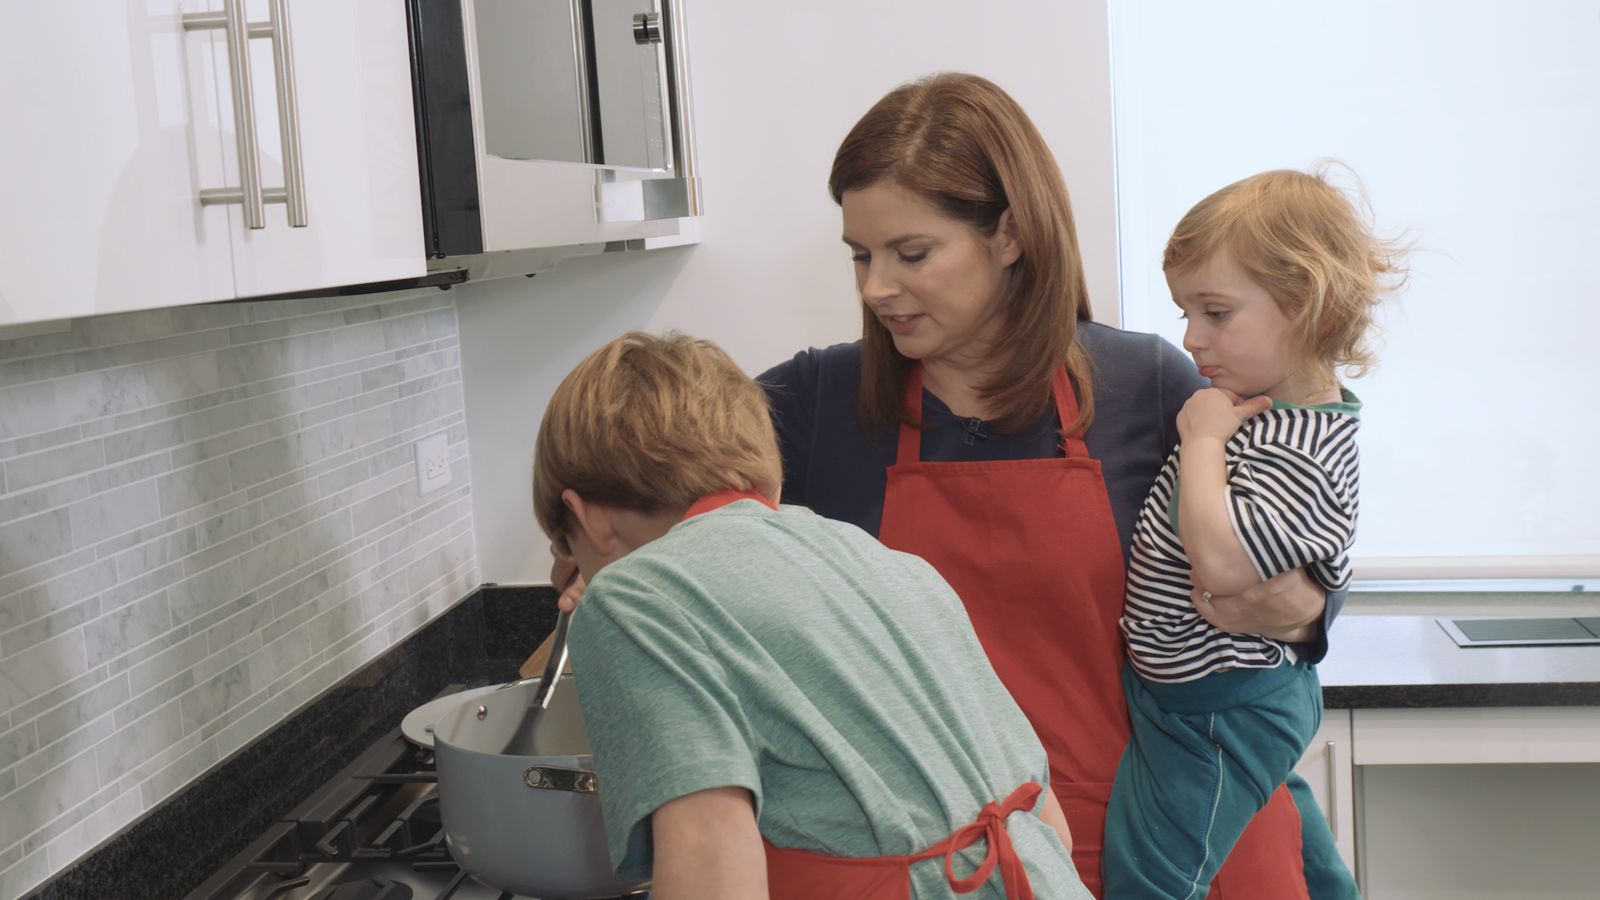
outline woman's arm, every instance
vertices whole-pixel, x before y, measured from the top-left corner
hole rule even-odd
[[[744,788],[728,787],[700,791],[671,800],[652,814],[654,857],[651,896],[656,900],[765,900],[768,896],[764,847],[756,822],[751,793]]]
[[[1196,609],[1205,620],[1222,631],[1257,635],[1288,643],[1315,642],[1323,632],[1324,614],[1329,594],[1306,574],[1303,568],[1284,572],[1235,595],[1208,594],[1197,586],[1190,596]]]

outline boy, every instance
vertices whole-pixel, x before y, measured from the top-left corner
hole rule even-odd
[[[1201,201],[1177,225],[1162,260],[1173,299],[1187,323],[1183,344],[1213,387],[1196,392],[1179,414],[1180,443],[1160,475],[1135,525],[1124,616],[1130,666],[1124,675],[1134,733],[1118,771],[1108,815],[1103,865],[1108,898],[1201,898],[1249,820],[1288,775],[1321,722],[1321,690],[1315,671],[1290,645],[1255,635],[1222,632],[1203,619],[1190,593],[1234,595],[1281,572],[1300,567],[1328,592],[1346,588],[1357,514],[1359,401],[1336,378],[1342,368],[1358,374],[1372,359],[1365,345],[1373,309],[1399,275],[1399,250],[1372,233],[1348,199],[1321,175],[1272,170],[1227,186]],[[1312,900],[1359,896],[1309,798],[1297,797],[1305,832],[1304,869]]]
[[[655,900],[829,897],[951,898],[953,888],[991,897],[1086,898],[1068,855],[1066,820],[1048,788],[1045,751],[985,658],[957,597],[925,561],[886,548],[857,528],[777,504],[782,467],[763,391],[712,344],[679,336],[656,338],[635,331],[603,347],[578,366],[555,392],[540,428],[534,474],[536,516],[559,553],[572,556],[588,587],[569,632],[578,692],[598,772],[613,861],[626,878],[653,870]]]

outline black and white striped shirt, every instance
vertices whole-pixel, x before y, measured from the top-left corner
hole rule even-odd
[[[1356,527],[1359,464],[1356,440],[1360,401],[1344,389],[1341,402],[1314,407],[1276,406],[1248,420],[1226,444],[1228,511],[1236,534],[1262,580],[1302,566],[1313,579],[1329,591],[1345,588],[1350,578],[1348,552]],[[1177,489],[1180,451],[1174,448],[1146,500],[1135,525],[1122,624],[1132,665],[1148,681],[1184,683],[1227,668],[1272,668],[1293,657],[1285,644],[1255,635],[1222,632],[1203,620],[1192,604],[1190,566],[1178,533]]]

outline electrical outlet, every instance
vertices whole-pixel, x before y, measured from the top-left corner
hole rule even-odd
[[[448,434],[444,431],[421,439],[415,443],[416,475],[419,494],[425,494],[449,484],[451,480]]]

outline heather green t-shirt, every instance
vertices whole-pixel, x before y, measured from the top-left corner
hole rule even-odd
[[[852,857],[911,854],[933,845],[1027,780],[1047,785],[1046,753],[985,657],[959,599],[932,567],[918,557],[889,550],[860,529],[790,506],[777,511],[747,499],[678,524],[665,535],[606,567],[588,587],[570,631],[575,679],[596,763],[613,862],[625,877],[640,877],[652,863],[650,814],[668,801],[697,791],[726,786],[747,787],[755,798],[759,829],[774,845]],[[1055,832],[1036,817],[1036,811],[1011,815],[1006,823],[1039,898],[1089,898]],[[920,899],[953,897],[936,859],[912,866],[913,896]],[[980,841],[955,864],[958,877],[972,871],[985,849]],[[966,897],[1004,897],[998,870],[985,887]]]

